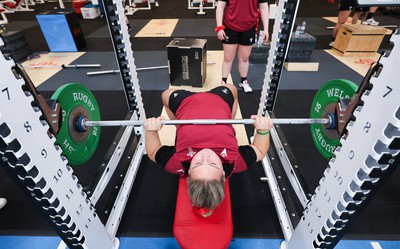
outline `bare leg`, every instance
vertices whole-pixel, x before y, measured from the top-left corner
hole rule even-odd
[[[235,57],[237,48],[239,46],[236,44],[223,44],[224,54],[224,58],[222,66],[222,76],[223,78],[227,78],[229,75],[231,71],[233,61]]]
[[[239,45],[238,48],[238,67],[239,73],[241,77],[247,77],[248,72],[249,68],[249,57],[251,53],[252,47],[251,45],[243,46],[245,45]]]
[[[356,11],[353,16],[352,19],[352,24],[357,24],[358,20],[363,20],[361,19],[365,18],[366,14],[365,16],[365,12],[360,11]]]
[[[373,6],[375,7],[370,7],[369,10],[370,13],[375,13],[378,8],[377,6]]]
[[[338,21],[335,26],[333,32],[333,37],[336,38],[339,28],[340,30],[341,25],[345,23],[350,15],[351,13],[351,11],[350,10],[346,11],[348,10],[344,11],[339,11],[338,17]]]
[[[362,20],[361,21],[365,20],[366,16],[367,18],[368,12],[369,11],[365,11],[363,12],[362,12],[358,18],[358,20]],[[357,23],[357,19],[354,23],[354,17],[355,19],[354,15],[353,18],[352,23],[355,24]]]

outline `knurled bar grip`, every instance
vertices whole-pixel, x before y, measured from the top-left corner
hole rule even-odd
[[[192,120],[162,120],[162,125],[182,125],[186,124],[199,125],[204,125],[227,124],[254,124],[254,119],[194,119]],[[83,126],[140,126],[144,125],[144,121],[140,120],[135,121],[125,120],[116,120],[114,121],[85,121]],[[325,118],[316,118],[312,119],[308,118],[292,119],[279,118],[277,119],[272,119],[273,124],[329,124],[331,121]]]

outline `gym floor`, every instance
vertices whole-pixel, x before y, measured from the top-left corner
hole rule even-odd
[[[311,104],[317,90],[326,82],[332,79],[347,79],[360,84],[372,58],[359,57],[346,60],[332,54],[328,45],[331,38],[331,30],[326,27],[333,26],[338,10],[338,3],[330,4],[322,0],[305,0],[300,2],[296,23],[307,21],[306,31],[317,38],[311,61],[320,63],[318,72],[283,72],[274,113],[279,118],[300,118],[309,116]],[[196,38],[207,39],[207,60],[214,63],[207,66],[207,79],[204,88],[209,88],[219,83],[222,57],[222,46],[213,33],[215,15],[214,10],[205,10],[206,15],[197,15],[195,10],[188,10],[186,1],[162,0],[159,8],[139,11],[129,17],[131,42],[137,68],[167,65],[166,45],[174,38]],[[151,162],[144,156],[117,235],[121,243],[120,248],[179,248],[172,234],[178,176],[168,174]],[[258,180],[263,176],[262,166],[258,165],[243,173],[235,175],[230,180],[234,235],[230,248],[279,248],[283,237],[268,185]],[[77,64],[102,64],[101,70],[117,69],[115,57],[105,18],[85,19],[78,17],[87,45],[78,53],[49,53],[49,49],[35,16],[59,6],[53,2],[32,6],[33,12],[18,12],[6,15],[10,22],[6,27],[8,31],[22,31],[32,51],[32,57],[22,65]],[[400,248],[400,201],[398,197],[400,189],[400,173],[397,169],[377,194],[360,213],[336,248],[365,248],[382,249]],[[57,248],[60,242],[59,237],[16,183],[4,170],[0,168],[0,197],[7,197],[8,203],[0,212],[0,248]],[[93,92],[99,104],[103,120],[125,119],[128,111],[119,75],[86,76],[86,72],[97,70],[89,69],[27,69],[28,73],[42,95],[48,98],[63,84],[73,82],[84,84]],[[327,160],[318,153],[312,141],[308,126],[281,126],[283,133],[309,187],[314,189],[328,164]],[[160,98],[162,91],[170,87],[168,69],[139,71],[138,76],[147,117],[158,116],[164,112]],[[100,144],[93,157],[85,164],[73,168],[80,182],[85,188],[89,187],[118,132],[118,128],[102,128]],[[264,78],[265,64],[251,64],[248,78],[254,91],[249,94],[239,90],[240,117],[246,118],[257,112]],[[152,21],[172,28],[170,34],[163,36],[144,36],[139,33]],[[385,14],[380,8],[374,18],[382,25],[400,25],[400,15]],[[112,200],[100,200],[96,208],[103,221],[107,218]],[[229,81],[237,86],[239,78],[236,61]],[[240,143],[247,143],[252,133],[251,127],[243,127],[244,138]],[[381,46],[380,51],[390,48],[387,34]],[[162,134],[165,140],[172,140],[168,131]],[[67,8],[71,7],[71,2],[64,2]]]

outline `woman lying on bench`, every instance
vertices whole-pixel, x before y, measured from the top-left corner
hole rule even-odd
[[[146,149],[148,155],[151,160],[163,166],[166,171],[183,176],[188,176],[188,188],[190,200],[195,211],[204,217],[210,216],[215,208],[221,203],[224,197],[224,185],[225,177],[229,177],[234,173],[243,172],[250,166],[264,158],[269,147],[269,131],[272,127],[271,118],[253,115],[254,127],[257,130],[252,145],[238,146],[234,128],[230,124],[206,125],[181,125],[177,126],[175,146],[162,146],[157,132],[162,128],[163,117],[147,119],[144,124]],[[169,89],[163,92],[162,100],[170,119],[230,119],[235,117],[238,105],[237,100],[237,90],[235,86],[230,84],[217,87],[207,92],[194,93],[184,90]]]

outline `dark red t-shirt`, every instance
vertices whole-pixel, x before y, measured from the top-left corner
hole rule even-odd
[[[223,24],[232,30],[239,32],[243,32],[247,31],[256,26],[259,15],[258,11],[259,3],[264,3],[268,0],[218,0],[220,1],[224,1],[227,3],[224,11]]]
[[[237,140],[235,136],[235,131],[232,125],[178,125],[176,135],[176,143],[175,147],[164,146],[157,151],[156,159],[157,163],[163,165],[166,171],[176,174],[186,175],[191,160],[196,153],[204,148],[208,148],[214,151],[220,158],[223,163],[227,176],[234,172],[241,172],[247,170],[247,165],[254,163],[256,158],[254,150],[249,146],[238,146]],[[177,119],[231,119],[231,110],[228,104],[219,96],[215,94],[207,92],[201,92],[190,96],[184,99],[179,106],[175,114]]]

